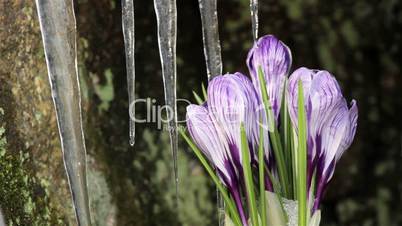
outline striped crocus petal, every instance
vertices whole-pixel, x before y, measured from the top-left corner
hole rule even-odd
[[[280,111],[285,79],[290,69],[292,58],[290,49],[282,42],[272,35],[267,35],[260,38],[254,45],[248,54],[247,63],[249,69],[253,84],[259,95],[261,98],[260,91],[260,83],[258,77],[258,69],[261,65],[262,70],[263,70],[266,82],[266,86],[274,114],[277,121]]]
[[[289,78],[288,95],[289,114],[293,124],[297,132],[298,124],[298,105],[297,101],[298,97],[298,82],[301,80],[303,87],[308,130],[307,138],[308,160],[308,180],[309,184],[315,167],[322,150],[322,132],[324,124],[334,115],[335,109],[339,102],[344,100],[338,84],[334,77],[328,71],[321,71],[304,68],[300,68],[293,73]]]
[[[357,123],[357,116],[358,112],[356,102],[353,100],[351,104],[351,108],[349,110],[345,100],[343,99],[336,104],[336,105],[332,115],[328,119],[323,126],[322,135],[322,152],[318,159],[317,172],[317,185],[316,198],[314,202],[314,210],[318,209],[324,190],[331,179],[335,171],[335,167],[342,155],[352,143],[356,131]]]
[[[335,166],[337,153],[341,148],[345,148],[346,136],[350,135],[350,128],[351,128],[349,116],[349,112],[346,101],[343,99],[336,103],[337,105],[322,127],[323,127],[321,134],[321,152],[319,157],[318,155],[318,163],[317,174],[323,178],[318,178],[318,180],[322,180],[328,182],[333,173]]]
[[[351,103],[351,107],[349,110],[345,100],[340,101],[335,112],[334,117],[329,120],[326,125],[322,135],[323,139],[322,145],[324,151],[321,158],[323,159],[323,170],[322,175],[328,175],[323,179],[326,184],[330,181],[333,175],[336,163],[338,162],[343,154],[350,146],[354,138],[357,126],[358,111],[355,99]],[[331,166],[331,162],[335,162],[332,168]]]
[[[335,166],[340,157],[343,153],[351,144],[356,130],[357,118],[357,109],[355,101],[352,101],[352,107],[348,109],[347,103],[342,94],[338,82],[329,72],[325,71],[312,70],[305,68],[300,68],[293,73],[289,79],[288,94],[288,105],[290,117],[295,128],[298,128],[298,106],[297,102],[298,96],[298,82],[301,81],[303,86],[305,106],[307,121],[308,174],[309,186],[311,181],[313,173],[316,169],[317,177],[316,199],[314,205],[314,209],[317,209],[323,192],[334,172]]]
[[[253,154],[251,160],[255,161],[255,152],[258,142],[258,119],[256,110],[259,104],[256,92],[250,80],[245,76],[239,73],[229,74],[216,77],[210,81],[207,92],[208,98],[208,109],[213,119],[222,130],[229,145],[230,155],[238,170],[241,171],[241,163],[242,163],[240,151],[241,144],[240,131],[241,123],[244,124],[248,141]]]
[[[192,139],[205,155],[216,169],[221,180],[225,185],[234,199],[241,218],[244,225],[247,225],[247,218],[243,208],[242,203],[239,186],[239,176],[229,156],[229,149],[227,140],[216,121],[213,121],[206,107],[197,105],[189,105],[187,108],[187,126]]]
[[[227,187],[231,187],[232,185],[236,184],[237,178],[236,174],[234,170],[228,157],[228,146],[226,141],[221,131],[215,127],[214,122],[212,121],[207,109],[203,106],[195,105],[189,105],[187,108],[187,113],[186,117],[187,121],[187,127],[192,138],[195,143],[201,150],[217,170],[219,173],[222,181]]]
[[[354,138],[356,132],[358,115],[358,110],[357,105],[355,100],[352,100],[351,104],[351,108],[349,110],[349,114],[350,128],[347,132],[349,133],[347,134],[345,134],[340,146],[336,153],[336,161],[339,161],[345,150],[348,149],[352,142]]]

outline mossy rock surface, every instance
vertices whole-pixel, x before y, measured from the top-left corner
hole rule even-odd
[[[1,10],[0,18],[2,29],[0,29],[0,105],[2,112],[0,123],[2,130],[2,136],[3,142],[1,147],[0,164],[0,205],[5,218],[8,225],[64,225],[72,221],[73,217],[70,201],[70,196],[64,170],[55,115],[51,98],[43,49],[34,1],[17,1],[6,1],[1,4]]]

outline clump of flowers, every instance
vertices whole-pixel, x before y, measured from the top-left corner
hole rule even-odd
[[[320,203],[324,192],[334,173],[335,166],[346,149],[351,145],[356,131],[358,110],[354,100],[348,105],[335,78],[327,71],[299,68],[288,77],[292,59],[290,49],[282,42],[270,34],[260,38],[249,52],[247,62],[251,79],[240,73],[229,74],[217,76],[211,80],[203,99],[197,96],[199,105],[188,105],[187,110],[187,125],[191,140],[183,131],[181,134],[189,144],[219,189],[225,202],[226,224],[240,226],[283,226],[287,225],[310,226],[318,226],[320,222]]]

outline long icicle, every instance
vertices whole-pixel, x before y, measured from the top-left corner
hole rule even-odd
[[[217,9],[217,0],[199,0],[199,4],[202,26],[203,39],[205,60],[206,62],[208,80],[211,80],[214,76],[221,75],[223,69],[222,63],[221,48],[219,36],[218,16]],[[217,188],[217,197],[218,219],[218,225],[223,226],[225,223],[225,211],[224,202],[221,194]]]
[[[217,10],[217,0],[199,0],[199,5],[201,17],[204,48],[204,51],[207,69],[207,74],[209,80],[215,76],[222,74],[222,66],[221,47],[219,37],[218,19]]]
[[[252,32],[254,41],[256,41],[258,38],[259,20],[258,19],[258,0],[250,0],[250,6],[252,22]]]
[[[63,154],[63,158],[69,184],[78,225],[83,226],[87,226],[91,225],[86,176],[86,151],[82,126],[80,91],[77,67],[76,44],[76,24],[72,0],[36,0],[45,53],[52,96],[55,107]]]
[[[176,0],[154,0],[154,5],[157,19],[158,37],[159,50],[161,62],[165,96],[165,101],[169,108],[167,109],[168,127],[170,135],[171,148],[173,157],[176,195],[176,207],[178,204],[178,184],[179,180],[178,175],[178,161],[177,157],[178,145],[177,116],[176,103],[176,44],[177,22],[177,17]]]
[[[129,117],[130,115],[129,124],[129,142],[132,147],[135,143],[135,120],[134,122],[135,114],[135,106],[134,102],[135,98],[135,41],[134,8],[134,4],[133,0],[122,0],[122,23],[123,33],[125,46],[126,66],[127,82],[129,105]]]

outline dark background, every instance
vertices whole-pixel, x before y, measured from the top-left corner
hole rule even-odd
[[[322,225],[356,226],[367,225],[393,226],[402,225],[402,129],[402,85],[401,81],[402,39],[402,5],[400,1],[392,0],[377,1],[357,0],[320,1],[316,0],[265,0],[260,2],[260,35],[273,34],[286,43],[292,51],[293,59],[292,71],[302,66],[327,70],[336,76],[348,100],[357,99],[359,111],[358,129],[354,142],[337,166],[336,172],[323,201],[323,214]],[[214,194],[215,189],[200,165],[184,143],[180,142],[180,205],[178,214],[173,207],[174,187],[171,170],[172,166],[167,133],[156,128],[155,124],[138,124],[135,148],[130,148],[128,144],[128,102],[126,84],[120,1],[112,0],[80,0],[75,3],[77,21],[80,77],[82,90],[86,140],[89,154],[89,183],[92,209],[96,225],[183,225],[194,226],[217,225]],[[178,0],[177,73],[177,97],[193,100],[191,91],[200,92],[201,82],[206,83],[206,70],[203,52],[200,17],[197,0]],[[156,33],[156,20],[152,1],[135,1],[136,37],[136,91],[139,98],[156,98],[159,105],[164,103],[161,71]],[[218,0],[219,27],[225,73],[239,71],[247,74],[245,60],[252,41],[249,0]],[[53,185],[37,185],[49,195],[49,218],[39,217],[43,222],[49,219],[62,226],[72,220],[71,210],[59,203],[69,203],[64,174],[59,158],[52,177],[47,174],[51,167],[40,171],[28,169],[29,173],[36,176],[37,180],[63,180],[64,193]],[[42,65],[43,51],[40,44],[35,7],[29,2],[31,26],[34,33],[36,60]],[[24,211],[16,212],[4,204],[2,208],[7,218],[15,220],[19,213],[28,225],[32,225],[32,216],[43,214],[39,211],[27,216]],[[8,104],[9,100],[16,101],[19,97],[10,95],[9,99],[3,98],[0,102],[5,110],[5,121],[11,126],[12,112],[18,112],[17,105]],[[36,148],[44,140],[38,140],[32,147],[19,149],[33,152],[32,164],[38,164],[35,153],[51,146]],[[12,126],[6,127],[6,136],[9,144],[19,143],[13,134],[19,134]],[[34,189],[29,184],[28,189],[32,197],[47,197]],[[14,10],[24,10],[23,1],[16,1]],[[3,90],[11,91],[15,83],[8,82]],[[46,86],[46,70],[38,69],[41,75]],[[145,115],[145,108],[138,107],[137,116]],[[43,203],[39,198],[34,198],[38,209]],[[184,106],[180,106],[179,119],[184,116]],[[24,201],[14,207],[23,210]],[[3,80],[16,71],[4,75]],[[0,204],[13,201],[7,199]],[[58,134],[52,133],[56,140]]]

